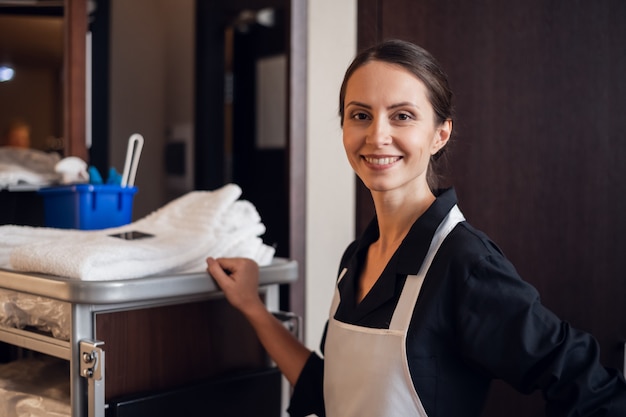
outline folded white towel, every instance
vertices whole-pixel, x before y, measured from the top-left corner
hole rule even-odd
[[[0,226],[0,267],[8,267],[16,270],[44,273],[85,280],[107,280],[133,278],[166,273],[200,272],[206,269],[205,259],[209,256],[237,256],[253,258],[261,266],[271,263],[275,252],[273,248],[264,244],[260,237],[266,230],[255,207],[249,201],[239,200],[241,189],[236,184],[229,184],[215,191],[193,191],[169,203],[144,218],[125,226],[95,231],[67,230],[18,226]],[[134,230],[149,233],[155,236],[136,240],[124,240],[110,235]]]

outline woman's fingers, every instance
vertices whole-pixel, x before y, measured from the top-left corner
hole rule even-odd
[[[258,265],[253,260],[244,258],[221,258],[215,259],[210,256],[207,260],[207,270],[225,294],[227,299],[236,307],[240,309],[246,308],[249,303],[261,300],[258,293]]]
[[[253,260],[245,258],[221,258],[215,259],[210,256],[207,260],[208,270],[212,275],[216,274],[220,280],[225,281],[227,277],[232,280],[243,279],[247,281],[251,280],[256,281],[258,280],[258,265]]]
[[[226,285],[228,285],[228,282],[232,280],[217,260],[213,258],[207,258],[207,270],[212,277],[214,278],[218,285],[222,288]]]

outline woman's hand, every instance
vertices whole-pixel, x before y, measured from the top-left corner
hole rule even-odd
[[[207,261],[207,270],[217,283],[230,303],[244,314],[254,329],[259,339],[272,359],[274,360],[291,384],[295,384],[311,352],[292,334],[285,327],[274,315],[269,312],[260,297],[258,288],[259,278],[259,267],[253,260],[245,258],[220,258],[216,259],[209,257]]]
[[[260,298],[258,289],[259,277],[259,268],[256,262],[247,258],[221,258],[215,259],[210,257],[206,260],[208,265],[207,270],[224,293],[227,299],[232,305],[243,313],[247,315],[253,314],[257,308],[261,308],[265,311],[265,306]]]

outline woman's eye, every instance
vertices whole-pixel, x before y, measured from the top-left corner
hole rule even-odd
[[[412,118],[413,117],[409,114],[405,113],[400,113],[396,116],[397,118],[397,119],[402,121],[411,120]]]
[[[357,112],[352,115],[352,118],[356,120],[366,120],[368,119],[368,115],[365,113],[361,112]]]

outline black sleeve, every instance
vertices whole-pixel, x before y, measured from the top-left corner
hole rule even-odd
[[[323,393],[323,379],[324,365],[323,361],[314,351],[310,356],[302,371],[298,380],[294,387],[288,410],[289,415],[293,417],[304,417],[313,414],[321,417],[325,417]]]
[[[472,268],[459,297],[458,321],[461,347],[467,359],[495,377],[505,380],[518,390],[525,393],[541,390],[546,400],[546,411],[548,416],[626,416],[626,384],[622,375],[617,371],[604,368],[599,361],[599,345],[591,335],[573,328],[542,305],[536,289],[521,279],[511,264],[502,256],[491,255]]]

